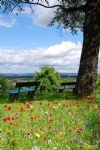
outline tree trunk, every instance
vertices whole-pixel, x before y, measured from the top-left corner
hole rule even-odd
[[[80,65],[76,82],[76,87],[75,85],[74,93],[79,94],[85,95],[83,94],[89,95],[93,93],[96,83],[97,74],[98,70],[98,60],[99,56],[100,34],[100,0],[88,0],[86,5],[85,18],[84,26],[83,31],[83,45],[80,62]]]

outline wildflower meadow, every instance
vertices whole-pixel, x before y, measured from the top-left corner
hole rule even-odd
[[[31,101],[27,100],[23,101],[18,101],[13,103],[3,102],[5,103],[0,103],[0,113],[1,117],[0,126],[0,137],[1,139],[0,150],[99,150],[100,148],[100,104],[98,98],[96,98],[93,94],[92,96],[86,97],[86,96],[74,98],[62,97],[60,100],[59,97],[53,100],[53,95],[51,98],[40,100],[36,99]],[[60,94],[63,95],[63,93]]]

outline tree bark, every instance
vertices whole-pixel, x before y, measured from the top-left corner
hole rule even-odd
[[[79,94],[85,95],[83,94],[89,95],[93,93],[96,83],[97,74],[98,70],[98,60],[99,56],[100,34],[100,0],[88,0],[86,6],[85,15],[85,19],[83,31],[83,45],[80,62],[80,65],[76,82],[76,87],[75,85],[74,93]]]

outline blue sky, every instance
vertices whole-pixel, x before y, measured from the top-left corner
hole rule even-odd
[[[48,24],[51,20],[54,15],[53,10],[51,9],[46,9],[42,7],[39,7],[39,6],[35,8],[35,15],[31,14],[30,8],[26,6],[25,11],[17,16],[14,14],[16,14],[16,10],[11,14],[0,14],[0,68],[0,73],[32,73],[38,70],[42,66],[47,65],[54,66],[56,70],[60,71],[58,72],[77,73],[78,71],[79,64],[80,58],[83,38],[83,34],[80,32],[76,35],[72,35],[69,30],[63,30],[61,34],[60,30],[56,28],[58,27],[56,25],[52,27],[47,27]],[[100,56],[99,58],[99,73],[100,71]]]

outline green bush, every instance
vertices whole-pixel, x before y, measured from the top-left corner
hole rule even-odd
[[[3,99],[5,91],[10,89],[14,88],[14,86],[12,82],[13,81],[8,80],[6,77],[2,76],[0,76],[0,94]]]
[[[45,90],[50,91],[57,89],[60,85],[61,83],[61,80],[60,73],[55,70],[54,67],[51,67],[47,65],[46,66],[40,67],[40,71],[37,72],[36,70],[33,80],[35,81],[39,81],[40,83],[39,89],[42,91],[47,91]]]

